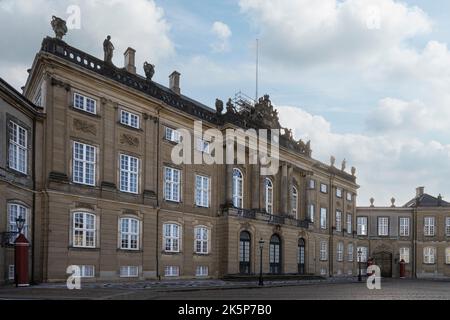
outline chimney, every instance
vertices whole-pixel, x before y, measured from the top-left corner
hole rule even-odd
[[[174,92],[179,95],[181,93],[180,86],[180,73],[176,71],[174,71],[169,77],[169,88]]]
[[[424,193],[424,188],[426,187],[420,187],[416,188],[416,198],[417,198],[421,197]]]
[[[136,50],[132,49],[134,48],[129,47],[125,52],[124,54],[125,62],[125,69],[129,72],[133,74],[136,74],[135,57]]]

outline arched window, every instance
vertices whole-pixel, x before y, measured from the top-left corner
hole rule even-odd
[[[163,225],[164,249],[167,252],[179,252],[180,250],[180,229],[181,227],[177,224],[172,223],[168,223]]]
[[[206,227],[202,226],[199,226],[195,227],[195,252],[198,254],[208,254],[208,230]]]
[[[424,251],[424,256],[423,260],[424,264],[433,264],[435,263],[436,249],[435,247],[426,247],[422,250]]]
[[[131,250],[139,250],[139,220],[131,218],[120,218],[120,249]]]
[[[240,266],[240,273],[243,274],[250,274],[251,269],[250,268],[251,243],[251,237],[250,233],[246,231],[242,231],[240,234],[239,258]]]
[[[28,208],[20,204],[16,203],[8,203],[8,227],[7,227],[9,232],[18,232],[16,220],[21,217],[21,218],[25,219],[25,222],[23,228],[21,232],[23,234],[28,238],[28,219],[29,221],[28,212]],[[18,235],[14,235],[9,238],[10,244],[13,244]]]
[[[96,217],[94,214],[83,212],[75,212],[73,215],[73,247],[96,248]]]
[[[271,274],[281,274],[281,240],[279,236],[275,234],[271,237],[269,249],[269,253],[270,271]]]
[[[237,208],[243,208],[243,176],[242,172],[238,169],[234,168],[236,169],[233,169],[233,191],[233,206]]]
[[[305,240],[301,238],[298,242],[298,273],[302,275],[305,274],[305,248],[306,248],[305,244]]]
[[[266,208],[266,212],[269,214],[273,214],[273,185],[272,181],[268,178],[266,178],[265,181],[265,196]]]
[[[292,214],[297,220],[298,218],[298,191],[296,187],[293,187],[292,191],[291,206]]]

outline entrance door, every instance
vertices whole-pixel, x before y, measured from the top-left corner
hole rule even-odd
[[[240,273],[243,274],[250,274],[251,270],[250,265],[251,243],[251,237],[249,233],[245,231],[243,231],[240,235],[239,259],[240,264],[239,265]]]
[[[270,267],[270,273],[273,274],[281,274],[281,241],[278,235],[273,235],[270,241],[269,253]]]
[[[392,253],[386,252],[375,253],[374,256],[375,264],[379,266],[381,270],[381,276],[384,277],[392,277]]]
[[[305,240],[303,239],[299,239],[298,248],[298,272],[300,275],[304,275],[305,273]]]

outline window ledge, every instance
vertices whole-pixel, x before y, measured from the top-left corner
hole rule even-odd
[[[72,251],[100,251],[100,248],[96,247],[95,248],[83,247],[79,247],[69,246],[68,249]]]
[[[95,113],[96,114],[86,111],[76,108],[72,105],[70,105],[69,108],[71,110],[81,114],[89,116],[95,118],[99,119],[102,117],[99,114]]]
[[[117,124],[122,127],[133,131],[136,132],[142,133],[145,131],[141,128],[137,128],[124,124],[119,121],[118,120]]]
[[[180,252],[174,252],[162,251],[161,254],[164,255],[172,256],[181,255],[184,253]]]
[[[132,249],[125,249],[119,248],[118,247],[117,252],[130,253],[143,253],[143,250],[141,249],[136,250]]]

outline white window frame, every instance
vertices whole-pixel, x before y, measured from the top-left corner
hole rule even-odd
[[[73,152],[72,161],[73,159],[73,167],[72,165],[73,173],[73,182],[79,184],[91,186],[96,186],[96,173],[97,151],[97,147],[92,145],[87,144],[76,141],[74,141],[72,150]],[[78,145],[81,149],[81,157],[77,157],[76,150]],[[87,159],[87,153],[89,150],[93,155],[93,159]],[[77,168],[79,165],[81,168],[81,179],[78,178],[78,172]],[[90,177],[88,174],[88,169],[92,171],[92,180],[91,182]]]
[[[320,183],[320,192],[326,194],[328,193],[328,185],[324,183]]]
[[[271,179],[269,178],[265,178],[265,208],[267,213],[269,214],[273,214],[273,192],[274,188],[273,187],[273,183]]]
[[[8,280],[13,281],[15,280],[15,265],[8,265]]]
[[[179,202],[181,201],[181,170],[174,168],[168,167],[164,167],[164,198],[166,201]],[[179,174],[178,175],[178,180],[175,179],[175,173]],[[169,171],[171,173],[168,175]]]
[[[179,132],[175,129],[169,127],[165,127],[165,135],[164,135],[166,140],[176,143],[179,143],[181,140],[181,136]]]
[[[320,208],[320,228],[323,229],[327,229],[328,225],[327,220],[327,208]]]
[[[320,255],[320,261],[327,261],[328,259],[328,245],[327,241],[321,241],[320,244],[320,252],[319,257]]]
[[[123,250],[131,250],[136,251],[140,249],[140,220],[134,218],[128,217],[124,217],[119,219],[119,231],[120,235],[119,244],[119,248]],[[124,224],[125,220],[127,223],[127,230],[124,230]],[[124,246],[124,240],[126,244]]]
[[[400,217],[399,220],[399,235],[402,237],[409,237],[410,235],[410,218],[408,217]]]
[[[313,179],[309,179],[308,184],[308,189],[314,190],[316,187],[316,181]]]
[[[85,95],[75,92],[73,96],[73,106],[75,109],[83,111],[92,114],[97,114],[97,103],[96,99],[94,99]],[[93,110],[89,110],[90,106],[88,106],[88,102],[93,102]],[[78,105],[78,100],[82,100],[82,105]]]
[[[347,258],[348,262],[353,262],[354,260],[354,246],[351,242],[349,245],[348,243],[347,252]]]
[[[121,278],[135,278],[139,277],[139,267],[137,266],[122,266],[120,267],[119,276]]]
[[[445,258],[446,264],[450,264],[450,247],[446,247],[448,248],[445,248]]]
[[[378,217],[378,236],[389,236],[389,223],[390,225],[389,217]]]
[[[138,114],[122,109],[120,111],[120,123],[126,126],[128,126],[136,129],[140,129],[140,117]]]
[[[406,264],[409,264],[410,262],[410,248],[408,247],[400,247],[399,250],[399,259],[401,262],[402,258]]]
[[[342,242],[338,242],[336,256],[336,258],[338,262],[342,262],[344,259],[344,243]]]
[[[292,189],[291,207],[291,213],[297,220],[298,218],[298,190],[294,185]]]
[[[170,253],[178,253],[180,252],[181,242],[181,225],[174,223],[167,223],[163,224],[163,241],[164,251]]]
[[[120,154],[119,161],[119,174],[120,178],[119,179],[120,191],[128,193],[137,194],[139,193],[139,181],[140,163],[140,159],[126,154]],[[135,184],[132,183],[133,179],[135,182]]]
[[[339,188],[336,188],[336,197],[338,198],[342,198],[343,189]]]
[[[237,208],[243,208],[244,200],[244,177],[242,172],[240,169],[234,168],[232,174],[233,174],[232,181],[233,185],[232,190],[233,202],[233,206]],[[235,174],[239,173],[239,175]]]
[[[424,235],[427,236],[432,237],[430,236],[435,236],[436,230],[436,221],[435,217],[424,217]]]
[[[83,278],[94,278],[95,276],[95,266],[93,265],[79,265],[80,271],[80,277]],[[92,271],[93,272],[88,272],[88,271]]]
[[[29,208],[19,203],[14,202],[10,202],[7,204],[8,216],[8,232],[18,232],[16,218],[22,217],[25,221],[23,228],[20,232],[28,239],[28,232]],[[13,244],[18,235],[10,237],[10,244]]]
[[[21,173],[26,174],[28,173],[28,130],[24,128],[15,122],[11,120],[9,123],[9,160],[8,164],[9,168]]]
[[[72,243],[73,247],[78,248],[96,248],[96,231],[97,233],[96,227],[97,223],[95,214],[88,212],[81,211],[77,211],[72,213]],[[82,218],[82,227],[76,227],[76,217],[80,215]],[[77,239],[76,235],[77,231],[81,233],[81,244],[76,243],[76,239]],[[93,222],[92,226],[87,226],[88,217],[93,218]],[[92,244],[88,243],[87,239],[88,235],[92,237]]]
[[[352,234],[353,230],[353,215],[351,213],[347,213],[346,216],[346,224],[347,234]]]
[[[450,217],[446,217],[446,220],[445,233],[447,237],[450,237]]]
[[[435,264],[436,258],[436,249],[437,248],[428,246],[423,248],[423,260],[424,264]]]
[[[368,234],[368,217],[364,216],[358,216],[357,219],[357,235],[360,236],[367,236]]]
[[[179,266],[165,266],[165,277],[179,277],[180,275],[180,270]]]
[[[360,262],[362,263],[367,262],[368,258],[368,247],[367,247],[361,246],[363,247],[357,247],[357,252],[356,250],[357,256],[357,262]],[[360,261],[359,260],[358,254],[361,249],[361,256]]]
[[[201,265],[196,267],[196,277],[208,277],[209,273],[208,266]]]
[[[350,192],[346,192],[346,200],[350,202],[353,200],[353,194]]]
[[[210,154],[210,142],[200,138],[198,138],[197,141],[196,146],[196,150],[203,153],[208,154]]]
[[[201,207],[208,208],[209,206],[210,181],[210,177],[200,175],[196,175],[195,180],[195,197],[196,205],[197,207]]]
[[[314,221],[315,215],[315,205],[313,204],[309,204],[308,207],[308,216],[310,220],[313,224]]]
[[[194,251],[196,254],[205,255],[209,254],[209,229],[205,226],[198,226],[194,228]]]
[[[336,231],[341,232],[342,230],[342,211],[338,210],[336,210],[335,219],[336,227]]]

